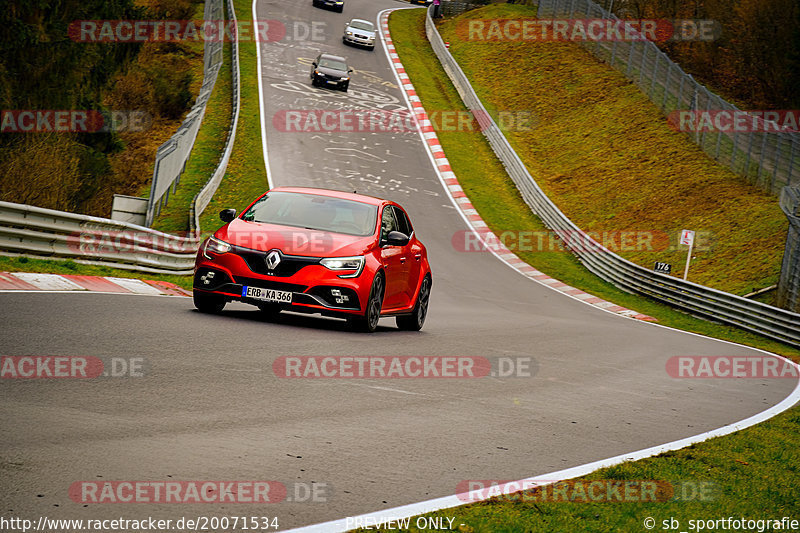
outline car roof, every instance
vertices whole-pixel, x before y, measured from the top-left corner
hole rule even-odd
[[[347,62],[345,58],[341,56],[332,55],[332,54],[323,53],[321,54],[320,55],[320,59],[330,59],[343,62],[345,63]]]
[[[367,204],[378,206],[388,201],[383,199],[371,196],[359,194],[320,188],[288,186],[283,186],[270,189],[270,192],[289,192],[305,194],[311,194],[349,200]]]

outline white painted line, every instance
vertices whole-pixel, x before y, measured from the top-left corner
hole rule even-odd
[[[257,51],[257,71],[259,98],[259,116],[261,132],[262,150],[266,172],[268,189],[272,189],[273,185],[269,163],[269,159],[267,149],[266,129],[264,119],[264,113],[265,109],[264,102],[264,95],[262,77],[261,57],[260,48],[260,43],[257,39],[255,43]],[[252,5],[252,20],[255,21],[259,20],[257,16],[256,7],[257,0],[253,0]]]
[[[22,272],[17,272],[12,275],[23,281],[32,285],[43,291],[85,291],[85,288],[59,275],[53,274],[30,273]]]
[[[105,279],[133,293],[149,295],[159,295],[163,294],[160,290],[140,280],[136,279],[111,277],[105,277]]]

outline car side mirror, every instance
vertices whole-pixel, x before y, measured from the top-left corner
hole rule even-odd
[[[315,67],[317,67],[318,66],[317,62],[312,62],[312,66]]]
[[[386,239],[386,244],[393,246],[404,246],[408,244],[410,239],[408,236],[401,232],[397,231],[390,231]]]
[[[232,221],[236,216],[236,209],[225,209],[219,212],[219,216],[222,221],[227,223]]]
[[[348,68],[348,73],[352,73],[353,71],[353,69],[352,68]]]

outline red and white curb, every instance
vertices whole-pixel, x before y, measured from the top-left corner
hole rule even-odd
[[[420,125],[420,131],[438,173],[448,193],[468,224],[484,242],[491,241],[491,245],[486,248],[509,266],[521,274],[543,285],[588,304],[616,314],[644,321],[656,322],[657,319],[623,307],[568,285],[539,271],[525,262],[504,246],[499,238],[491,232],[466,195],[452,169],[425,110],[395,49],[388,27],[388,16],[392,9],[380,13],[379,23],[387,55],[411,109]]]
[[[126,278],[74,275],[65,275],[19,272],[0,272],[0,292],[13,291],[31,292],[29,291],[50,292],[86,291],[105,293],[162,296],[192,296],[190,292],[172,283],[160,281]]]

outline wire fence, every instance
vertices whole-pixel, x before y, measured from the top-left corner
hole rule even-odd
[[[742,110],[710,91],[687,74],[652,42],[647,40],[617,40],[579,41],[596,56],[622,73],[633,82],[667,115],[675,119],[676,113],[688,112],[690,116],[734,116]],[[692,129],[704,131],[689,132],[690,137],[711,157],[773,194],[779,195],[784,186],[800,186],[800,134],[790,132],[777,132],[778,124],[757,116],[747,117],[748,128],[699,128],[696,121]],[[606,19],[619,20],[616,16],[590,0],[538,0],[538,18],[593,19]]]
[[[789,221],[789,226],[780,279],[778,286],[778,305],[791,311],[800,312],[800,188],[793,188],[787,187],[782,192],[780,204]]]
[[[163,206],[168,202],[170,191],[175,192],[192,149],[205,112],[207,102],[210,97],[223,61],[223,44],[221,39],[206,39],[204,45],[204,74],[203,83],[193,106],[175,134],[158,148],[156,155],[153,178],[146,213],[145,225],[151,227],[154,219],[160,212]],[[204,10],[204,21],[218,21],[224,19],[224,8],[221,0],[206,0]]]

